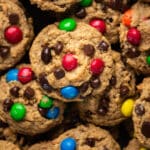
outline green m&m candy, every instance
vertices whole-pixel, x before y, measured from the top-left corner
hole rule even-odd
[[[72,18],[67,18],[63,20],[59,23],[58,28],[61,30],[69,31],[73,31],[76,27],[77,23],[76,25],[76,21]]]
[[[19,121],[23,120],[26,114],[26,109],[24,105],[20,103],[14,103],[11,108],[10,111],[10,116],[11,116],[13,120],[18,121]]]
[[[93,1],[94,0],[81,0],[80,5],[83,7],[87,7],[91,5]]]
[[[47,96],[43,96],[39,104],[39,107],[41,108],[48,109],[46,108],[51,108],[53,105],[53,100]]]
[[[150,64],[150,56],[147,56],[146,61],[149,66]]]

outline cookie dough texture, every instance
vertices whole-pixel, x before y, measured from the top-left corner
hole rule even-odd
[[[27,50],[31,41],[33,37],[33,33],[32,22],[31,18],[26,18],[24,11],[18,4],[16,0],[16,2],[14,2],[7,0],[0,0],[0,22],[0,26],[1,30],[0,35],[1,38],[0,43],[0,70],[5,70],[13,66],[20,60]],[[10,26],[14,26],[14,25],[20,28],[23,34],[23,38],[22,39],[19,43],[15,44],[8,43],[5,38],[4,35],[5,29]]]
[[[97,125],[106,126],[110,126],[118,124],[123,120],[127,118],[121,113],[121,107],[123,102],[128,98],[129,98],[135,94],[135,79],[134,74],[130,69],[126,68],[122,61],[121,62],[121,57],[119,53],[115,52],[112,52],[115,64],[115,70],[113,73],[112,81],[110,81],[110,84],[106,91],[104,91],[102,96],[96,97],[89,97],[82,102],[77,103],[77,107],[78,107],[80,113],[80,117],[84,120]],[[122,90],[126,90],[126,91],[123,95]]]
[[[7,150],[5,149],[10,150],[20,150],[20,148],[12,143],[7,141],[1,140],[0,141],[0,150]]]
[[[12,130],[18,133],[30,135],[33,135],[44,132],[61,123],[63,119],[64,105],[63,103],[52,98],[53,100],[53,107],[51,108],[58,107],[60,112],[59,113],[58,117],[54,119],[48,119],[42,116],[39,110],[39,109],[38,105],[43,96],[45,96],[45,94],[41,91],[39,86],[37,82],[34,80],[31,81],[26,84],[22,84],[20,81],[16,81],[6,82],[6,76],[2,76],[1,78],[1,82],[0,86],[1,90],[0,98],[1,96],[0,103],[0,118],[5,122],[7,122]],[[10,99],[11,100],[15,103],[15,102],[19,102],[23,104],[25,106],[26,110],[26,114],[25,118],[21,121],[16,121],[11,118],[9,110],[7,112],[4,107],[4,102],[6,99]],[[16,97],[10,93],[10,89],[15,88],[13,87],[17,87],[19,88],[18,95]],[[25,91],[29,89],[30,90],[31,88],[34,92],[34,96],[32,97],[25,96]],[[20,65],[19,68],[25,67],[29,66],[28,67],[31,65],[27,65],[23,64],[25,65]]]
[[[120,18],[121,14],[119,12],[112,9],[108,7],[106,7],[101,3],[94,1],[93,2],[90,7],[83,7],[79,8],[75,15],[78,20],[79,21],[83,21],[87,23],[94,19],[101,19],[105,22],[106,26],[106,33],[105,31],[104,35],[108,40],[111,43],[116,43],[119,39],[119,30]],[[81,17],[81,13],[83,15],[84,13],[84,17]]]
[[[149,102],[150,96],[150,88],[149,84],[150,82],[150,78],[145,78],[142,83],[142,84],[139,85],[138,88],[139,89],[141,93],[139,99],[137,99],[134,106],[133,115],[134,131],[135,131],[134,134],[135,136],[139,141],[142,145],[148,148],[150,148],[150,134],[149,130],[150,122],[150,109],[149,111],[150,104],[150,100]]]
[[[113,150],[120,150],[119,146],[116,142],[107,131],[98,127],[92,126],[94,125],[89,125],[85,126],[81,125],[77,127],[77,128],[69,130],[64,133],[57,138],[52,141],[48,142],[45,142],[33,145],[29,150],[38,150],[42,149],[49,150],[59,150],[60,148],[60,144],[62,140],[66,138],[71,137],[75,139],[77,143],[77,150],[102,150],[106,149]],[[91,142],[88,141],[92,141],[93,144],[91,144]]]
[[[72,6],[78,2],[80,1],[78,0],[30,0],[31,4],[35,4],[40,8],[43,10],[51,10],[57,12],[64,12]]]
[[[149,56],[150,44],[150,31],[149,33],[150,27],[150,18],[149,20],[150,14],[150,5],[145,3],[141,3],[139,2],[137,3],[131,7],[131,17],[131,25],[129,26],[137,28],[140,32],[141,36],[141,40],[138,46],[135,46],[131,44],[127,41],[127,37],[128,27],[126,27],[122,22],[120,29],[120,41],[122,49],[123,56],[126,58],[126,62],[138,73],[149,74],[150,72],[150,68],[146,61],[147,56]],[[143,13],[143,12],[147,12],[148,13]]]
[[[77,22],[77,27],[73,30],[75,31],[67,32],[59,29],[57,24],[50,25],[44,28],[35,39],[31,47],[30,52],[30,59],[33,70],[37,76],[37,77],[42,88],[46,91],[48,95],[50,94],[51,96],[60,100],[68,102],[73,101],[81,101],[85,97],[91,94],[94,95],[101,95],[108,85],[112,75],[113,69],[113,62],[111,54],[111,48],[108,41],[94,28],[90,26],[85,23]],[[61,88],[69,86],[69,85],[77,87],[80,91],[77,97],[73,99],[65,99],[60,93]],[[70,71],[66,71],[62,63],[63,57],[67,54],[72,54],[77,60],[78,64],[76,68]],[[97,58],[102,60],[105,64],[103,71],[99,75],[94,77],[90,69],[90,64],[92,60]],[[42,50],[49,49],[51,56],[49,63],[45,64],[41,58]],[[58,79],[54,72],[59,69],[59,70],[63,71],[63,77]],[[91,80],[98,80],[98,86]],[[94,86],[91,86],[91,82],[94,83]],[[105,50],[102,48],[104,43]],[[91,54],[87,54],[90,50]],[[58,54],[58,50],[60,51]],[[61,52],[60,50],[61,47]]]

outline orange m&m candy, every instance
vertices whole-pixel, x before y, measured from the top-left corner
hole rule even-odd
[[[127,10],[123,15],[122,18],[122,22],[125,26],[130,27],[132,19],[132,10],[131,9]]]

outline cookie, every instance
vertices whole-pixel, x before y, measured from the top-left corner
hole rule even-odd
[[[98,30],[100,32],[107,38],[110,43],[116,43],[119,39],[119,32],[120,16],[121,16],[119,12],[112,9],[106,6],[102,3],[98,2],[100,1],[95,1],[93,0],[90,5],[82,5],[82,2],[80,5],[75,14],[75,17],[79,20],[77,21],[82,21],[87,23]]]
[[[78,2],[80,1],[78,0],[55,0],[57,1],[53,0],[30,0],[31,4],[36,4],[37,6],[38,7],[43,10],[46,11],[47,9],[47,11],[51,10],[57,12],[64,12],[70,8],[70,7],[74,5]]]
[[[10,150],[20,150],[20,148],[16,145],[10,142],[2,140],[0,140],[0,150],[7,150],[5,149]]]
[[[149,84],[150,82],[150,78],[145,78],[140,86],[138,86],[138,87],[140,91],[140,96],[135,102],[134,108],[133,111],[133,118],[134,130],[134,134],[137,139],[138,139],[141,144],[148,148],[150,148],[150,134],[149,130],[150,122],[150,109],[149,111],[150,104],[150,100],[149,102],[150,96],[150,88]]]
[[[35,73],[41,86],[41,88],[53,97],[60,100],[68,102],[75,101],[82,101],[86,96],[90,95],[101,95],[108,85],[112,75],[113,69],[113,62],[111,54],[111,48],[108,41],[94,28],[89,25],[85,23],[79,22],[71,18],[66,18],[57,24],[53,24],[48,26],[44,28],[34,40],[30,50],[30,59],[33,70]]]
[[[150,0],[139,0],[142,2],[150,3]]]
[[[64,105],[62,102],[58,101],[55,99],[44,94],[40,89],[40,85],[36,82],[34,74],[30,65],[22,64],[24,65],[18,66],[20,67],[15,69],[15,68],[8,71],[5,76],[1,77],[0,84],[1,91],[0,96],[1,97],[0,102],[0,118],[9,124],[11,129],[16,132],[19,133],[25,134],[32,135],[44,132],[57,125],[61,123],[63,119]]]
[[[137,73],[148,74],[150,73],[150,31],[149,33],[150,27],[150,18],[149,20],[150,14],[150,5],[145,3],[142,3],[138,2],[132,7],[124,13],[122,17],[122,21],[120,29],[120,40],[122,49],[122,53],[126,60],[127,64],[129,64]],[[143,12],[147,12],[148,13],[143,13]]]
[[[113,56],[115,64],[115,70],[112,77],[110,81],[110,85],[106,91],[105,92],[104,91],[102,96],[96,97],[89,97],[82,102],[77,103],[77,107],[78,107],[80,113],[80,117],[84,120],[97,125],[106,126],[110,126],[118,124],[123,120],[130,116],[131,115],[130,111],[131,111],[133,105],[132,104],[133,99],[128,99],[131,98],[135,93],[135,79],[134,74],[130,69],[126,68],[122,61],[121,62],[121,57],[119,53],[115,52],[113,52]],[[131,105],[128,105],[128,103],[131,103]]]
[[[29,150],[38,150],[42,149],[49,150],[57,150],[61,149],[62,150],[69,149],[88,150],[102,150],[106,149],[113,150],[120,150],[120,147],[107,131],[98,127],[96,127],[92,125],[88,125],[86,126],[80,125],[78,127],[67,131],[61,135],[56,139],[52,140],[54,141],[45,142],[33,145]]]
[[[0,24],[1,31],[0,36],[1,36],[0,49],[0,71],[5,70],[15,65],[23,56],[27,50],[31,41],[33,37],[33,33],[32,22],[31,18],[26,18],[24,11],[19,5],[16,1],[16,3],[9,0],[0,0],[0,19],[1,17]]]

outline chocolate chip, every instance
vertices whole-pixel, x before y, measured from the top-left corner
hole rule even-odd
[[[150,97],[148,97],[144,99],[145,101],[150,102]]]
[[[17,86],[15,86],[10,89],[10,94],[15,97],[19,97],[19,92],[20,88]]]
[[[8,98],[4,100],[3,105],[3,110],[6,112],[8,112],[13,104],[13,101],[10,99]]]
[[[52,59],[51,52],[50,48],[48,47],[44,47],[41,53],[41,58],[44,63],[44,64],[48,64],[51,60]]]
[[[101,41],[98,46],[98,48],[101,52],[102,51],[106,52],[107,51],[109,46],[105,41]]]
[[[120,93],[121,97],[127,96],[129,92],[129,88],[127,86],[123,85],[121,85],[120,88]]]
[[[86,46],[85,44],[83,48],[85,55],[89,56],[93,56],[95,51],[95,49],[93,45],[87,44]]]
[[[76,17],[81,19],[85,18],[87,14],[85,8],[81,8],[80,10],[75,13],[75,15]]]
[[[94,147],[95,145],[95,138],[86,138],[85,144],[86,144],[91,147]]]
[[[98,114],[104,116],[102,115],[106,115],[106,114],[108,111],[109,110],[105,107],[101,106],[98,108]]]
[[[65,71],[63,69],[59,68],[54,71],[54,76],[57,77],[55,78],[59,80],[60,79],[64,77],[65,75]]]
[[[101,0],[95,0],[96,3],[101,3],[103,1]]]
[[[80,87],[80,91],[83,93],[87,91],[89,84],[89,82],[87,82],[83,83]]]
[[[147,138],[150,138],[150,122],[146,121],[144,121],[142,125],[141,131],[143,135]]]
[[[53,48],[54,49],[56,54],[58,55],[62,52],[63,48],[63,43],[59,41],[57,43]]]
[[[0,56],[3,58],[5,58],[9,55],[10,51],[10,47],[6,46],[0,46]]]
[[[139,52],[136,48],[132,47],[134,48],[128,48],[128,49],[126,53],[127,57],[132,58],[138,57],[140,54],[140,50]]]
[[[114,76],[113,75],[110,81],[110,85],[113,86],[115,86],[117,81],[116,82],[116,77]]]
[[[91,118],[91,116],[93,113],[89,110],[88,109],[85,113],[86,118]]]
[[[0,121],[0,128],[4,128],[8,127],[8,124],[6,123],[1,120]]]
[[[14,13],[13,13],[9,15],[9,22],[11,25],[15,25],[19,23],[19,18],[18,14]]]
[[[24,97],[28,99],[30,99],[34,97],[35,93],[34,89],[30,87],[27,87],[24,92]]]
[[[43,73],[42,72],[39,76],[39,82],[41,87],[48,92],[51,92],[52,90],[52,88],[48,82],[48,81]]]
[[[99,78],[95,78],[94,76],[94,78],[92,77],[90,81],[90,84],[92,88],[98,88],[100,86],[100,82]]]
[[[145,109],[143,105],[139,104],[135,106],[135,113],[139,116],[141,116],[145,113]]]
[[[38,110],[41,115],[41,116],[46,117],[46,116],[48,109],[45,109],[38,107]]]
[[[100,99],[100,105],[102,105],[104,107],[108,108],[109,106],[109,102],[110,102],[109,98],[104,97]]]

